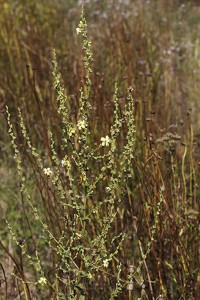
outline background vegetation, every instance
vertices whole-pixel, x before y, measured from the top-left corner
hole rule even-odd
[[[200,141],[199,97],[200,59],[200,10],[198,1],[119,1],[52,1],[12,1],[0,0],[0,43],[1,47],[0,66],[0,181],[0,207],[1,211],[0,226],[0,299],[197,299],[200,292],[199,255]],[[85,16],[88,26],[79,27],[82,3],[85,3]],[[57,58],[53,57],[53,48]]]

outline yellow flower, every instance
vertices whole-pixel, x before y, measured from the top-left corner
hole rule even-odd
[[[101,144],[104,148],[104,146],[109,146],[110,140],[109,136],[108,135],[105,137],[101,137]]]
[[[77,35],[81,33],[81,29],[78,27],[77,26],[76,31]]]
[[[74,136],[75,131],[75,128],[72,126],[70,126],[68,133],[68,134],[70,138],[73,134]]]
[[[52,174],[52,170],[49,168],[44,168],[43,170],[45,175],[50,176]]]
[[[84,129],[86,126],[86,124],[84,120],[80,120],[80,122],[79,120],[77,126],[79,130]]]
[[[47,283],[47,279],[45,277],[41,277],[38,281],[39,284],[42,285],[46,285]]]
[[[106,260],[103,260],[103,265],[106,269],[108,267],[109,263],[108,259],[104,259]]]

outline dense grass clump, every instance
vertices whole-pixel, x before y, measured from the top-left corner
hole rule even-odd
[[[0,205],[2,210],[0,252],[2,256],[0,263],[0,299],[198,299],[199,289],[199,183],[199,106],[198,102],[200,47],[198,33],[199,7],[194,3],[183,4],[163,1],[92,1],[81,11],[80,1],[59,2],[49,1],[48,6],[36,1],[28,1],[24,3],[0,2],[2,13],[0,19],[0,37],[3,47],[0,63],[3,76],[0,83],[1,111],[1,172]]]

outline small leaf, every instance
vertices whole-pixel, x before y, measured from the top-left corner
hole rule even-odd
[[[169,262],[165,260],[164,262],[166,265],[167,266],[171,269],[173,270],[173,267]]]

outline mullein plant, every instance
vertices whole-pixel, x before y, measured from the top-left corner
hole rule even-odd
[[[40,287],[45,286],[53,293],[57,295],[57,299],[75,299],[83,294],[87,295],[89,287],[94,286],[99,278],[104,289],[110,293],[110,299],[114,299],[131,280],[122,279],[122,264],[119,253],[123,242],[126,238],[126,233],[114,230],[115,224],[124,215],[120,210],[121,204],[126,195],[128,180],[134,176],[132,169],[134,154],[136,128],[135,127],[134,110],[133,87],[128,88],[126,98],[126,105],[121,113],[118,87],[116,83],[114,90],[114,106],[113,123],[108,134],[103,135],[98,143],[94,142],[93,130],[90,125],[92,89],[91,77],[93,56],[91,50],[91,43],[87,33],[87,24],[82,10],[81,20],[76,30],[82,41],[83,57],[85,72],[85,82],[79,92],[79,106],[75,120],[71,118],[70,97],[66,96],[61,80],[61,76],[58,70],[56,52],[53,50],[53,82],[57,104],[57,111],[60,121],[61,135],[61,153],[57,152],[56,140],[53,131],[49,129],[48,136],[49,140],[47,154],[44,158],[32,144],[20,108],[18,117],[24,144],[31,157],[37,182],[45,182],[43,196],[50,206],[49,215],[47,211],[44,218],[32,199],[24,173],[22,160],[10,114],[7,107],[7,116],[9,131],[14,152],[14,158],[17,164],[18,174],[21,184],[21,191],[24,195],[36,221],[40,224],[43,231],[43,238],[51,251],[54,262],[54,277],[49,277],[44,267],[45,263],[39,255],[40,249],[36,250],[34,255],[29,253],[25,243],[19,243],[10,223],[8,227],[14,240],[21,249],[22,253],[35,270],[36,280],[31,282],[19,273],[13,274],[22,281],[27,300],[29,287],[32,284],[38,287],[38,292],[45,293]],[[111,288],[109,283],[115,281]],[[123,143],[118,142],[123,138]],[[97,191],[101,190],[101,194]]]

